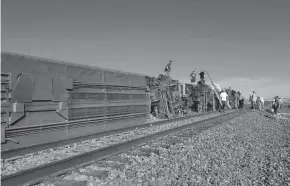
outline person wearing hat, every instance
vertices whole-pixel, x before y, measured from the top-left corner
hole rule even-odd
[[[205,73],[206,72],[202,71],[198,74],[200,75],[200,80],[203,85],[205,84],[205,78],[204,80],[205,76],[204,78],[205,74]]]
[[[166,66],[164,71],[165,71],[167,75],[169,75],[171,71],[171,66],[173,61],[171,59],[168,64]]]
[[[225,113],[225,109],[227,102],[228,98],[228,94],[226,93],[224,89],[222,89],[220,96],[221,97],[222,105],[220,110],[218,111],[221,112]]]

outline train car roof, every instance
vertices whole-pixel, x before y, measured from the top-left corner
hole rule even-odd
[[[8,52],[1,51],[1,56],[3,55],[7,55],[21,57],[29,59],[37,60],[52,63],[54,63],[66,65],[70,65],[78,67],[90,68],[107,71],[121,73],[131,75],[144,76],[148,76],[148,75],[136,73],[128,72],[124,72],[122,71],[105,68],[98,67],[93,65],[86,65],[70,62],[58,60],[46,58],[38,57],[30,55],[16,53]]]

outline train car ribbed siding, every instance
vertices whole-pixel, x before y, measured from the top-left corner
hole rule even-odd
[[[50,142],[58,140],[63,140],[80,136],[117,129],[130,126],[139,125],[146,122],[148,111],[149,100],[146,93],[146,82],[145,75],[136,74],[101,68],[58,61],[23,55],[7,53],[1,53],[1,74],[7,75],[9,81],[1,82],[1,87],[8,84],[13,88],[9,95],[1,92],[2,108],[3,112],[1,121],[6,127],[5,135],[20,143],[6,143],[2,144],[2,150],[7,150]],[[5,99],[8,95],[10,99]]]

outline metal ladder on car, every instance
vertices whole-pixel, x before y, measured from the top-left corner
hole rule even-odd
[[[10,117],[9,113],[11,109],[10,100],[10,95],[12,87],[11,86],[11,73],[9,73],[1,72],[1,107],[5,109],[5,111],[2,110],[1,113],[1,144],[3,143],[7,143],[7,141],[9,141],[18,144],[19,142],[11,138],[6,138],[6,128],[10,126]]]

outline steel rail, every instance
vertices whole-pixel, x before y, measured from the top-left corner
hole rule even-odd
[[[195,126],[197,129],[203,128],[202,124],[208,122],[213,121],[219,118],[225,118],[225,120],[232,119],[237,117],[243,114],[248,111],[234,111],[236,112],[227,113],[222,115],[207,119],[185,125],[145,136],[109,146],[81,154],[64,159],[53,162],[43,165],[38,166],[34,168],[25,170],[12,174],[6,176],[2,176],[1,180],[2,186],[14,186],[21,185],[41,180],[46,178],[49,176],[58,172],[67,171],[81,165],[83,165],[93,161],[97,161],[111,155],[117,154],[128,150],[135,146],[143,144],[167,135],[181,131]]]
[[[132,130],[145,128],[151,126],[156,126],[161,125],[167,123],[178,121],[194,117],[197,117],[202,116],[208,114],[208,113],[201,113],[199,114],[193,115],[171,119],[162,120],[160,121],[147,123],[140,125],[131,126],[123,128],[107,131],[85,135],[67,139],[50,142],[46,143],[42,143],[34,145],[19,148],[1,151],[1,157],[2,159],[6,159],[11,158],[16,156],[20,156],[34,152],[35,152],[51,148],[56,148],[62,146],[79,142],[94,139],[119,133],[127,132]],[[89,122],[88,120],[84,120],[84,122]],[[209,113],[213,113],[214,112],[209,112]]]

